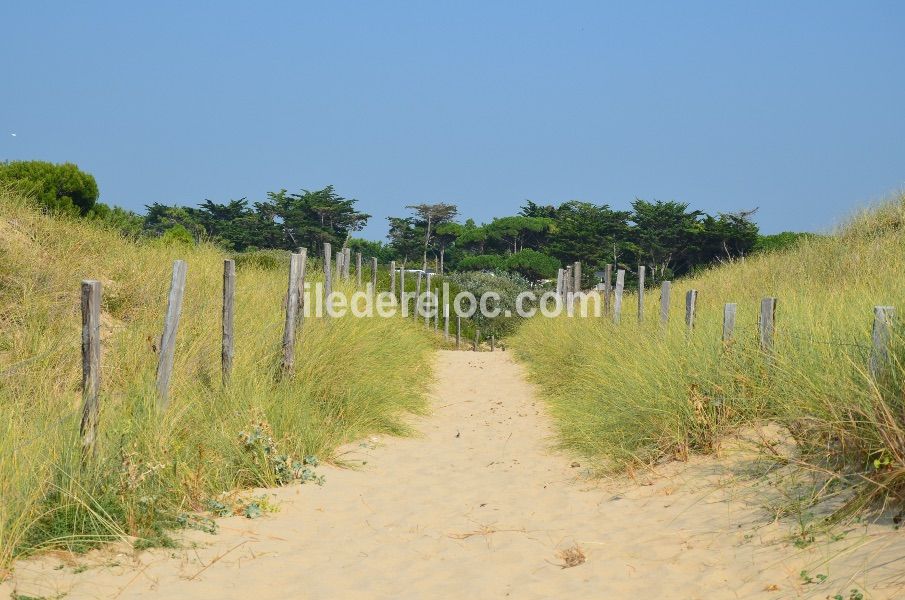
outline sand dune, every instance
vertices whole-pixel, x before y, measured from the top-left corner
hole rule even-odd
[[[437,598],[831,598],[838,593],[847,599],[853,587],[865,592],[865,598],[891,598],[905,595],[896,585],[904,544],[886,528],[863,528],[834,544],[815,544],[803,551],[784,542],[789,525],[764,523],[764,515],[737,486],[723,485],[731,475],[716,459],[698,460],[619,481],[592,481],[574,458],[551,451],[552,431],[540,400],[508,353],[440,352],[432,415],[414,422],[422,435],[408,439],[380,438],[350,445],[342,458],[362,465],[360,469],[321,468],[328,480],[323,487],[308,485],[269,490],[281,510],[256,520],[234,517],[221,519],[218,535],[189,532],[179,550],[157,550],[135,554],[117,545],[75,560],[90,567],[79,574],[55,555],[18,563],[14,579],[0,586],[0,597],[14,589],[31,596],[78,598],[344,598],[432,599]],[[801,570],[828,578],[807,583]]]

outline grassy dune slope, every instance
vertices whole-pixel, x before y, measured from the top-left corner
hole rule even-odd
[[[31,209],[22,199],[0,191],[0,567],[13,556],[49,544],[78,548],[111,537],[130,535],[165,543],[163,527],[175,524],[188,510],[201,509],[221,492],[249,486],[279,484],[285,477],[283,466],[310,454],[328,460],[338,444],[372,432],[403,433],[402,413],[424,409],[423,388],[430,375],[429,354],[432,343],[422,328],[393,319],[306,319],[297,350],[297,370],[290,380],[279,380],[278,368],[286,278],[284,270],[240,269],[237,276],[236,351],[232,384],[224,391],[220,384],[220,302],[223,253],[212,247],[167,246],[156,242],[135,243],[88,224],[45,217]],[[103,362],[99,457],[94,464],[80,466],[77,440],[81,400],[79,280],[92,277],[103,281]],[[156,358],[154,344],[160,333],[171,264],[176,257],[188,260],[188,282],[177,344],[171,403],[165,415],[157,415],[153,393]]]
[[[550,399],[563,444],[598,459],[604,468],[622,468],[710,449],[718,437],[740,425],[762,419],[779,420],[793,433],[805,460],[861,485],[863,500],[876,493],[900,499],[905,482],[905,355],[898,332],[893,339],[893,365],[876,383],[866,374],[874,305],[892,305],[905,312],[905,195],[899,195],[883,206],[856,217],[833,236],[804,240],[788,252],[760,255],[712,269],[690,279],[674,282],[669,326],[665,334],[658,325],[659,295],[657,288],[646,292],[646,322],[636,323],[637,297],[627,296],[621,325],[615,326],[607,319],[532,318],[512,343]],[[757,325],[760,298],[768,296],[778,297],[775,355],[767,361],[758,348]],[[725,348],[720,340],[723,304],[729,301],[739,303],[735,343]],[[697,323],[692,337],[687,337],[684,324],[684,296],[687,289],[699,289]]]

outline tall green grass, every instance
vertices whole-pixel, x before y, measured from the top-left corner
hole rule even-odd
[[[211,246],[173,246],[151,241],[134,242],[88,223],[40,215],[21,197],[0,191],[0,567],[18,555],[49,546],[83,549],[106,539],[125,538],[166,541],[165,529],[186,512],[203,509],[221,493],[249,486],[271,486],[285,481],[279,462],[313,455],[330,460],[339,444],[373,432],[405,433],[402,414],[425,409],[424,386],[430,376],[429,354],[434,343],[423,328],[394,319],[305,319],[298,343],[295,374],[285,379],[278,375],[287,271],[253,263],[240,265],[237,276],[234,371],[227,390],[220,385],[220,309],[223,253]],[[79,282],[84,277],[102,280],[102,385],[98,460],[82,465],[77,447],[81,400]],[[157,340],[160,335],[172,260],[186,258],[188,275],[169,405],[165,414],[158,414],[153,396]],[[309,280],[319,280],[322,274],[309,271]]]
[[[621,326],[605,318],[533,318],[511,342],[550,401],[563,445],[596,458],[605,469],[625,469],[711,449],[720,437],[744,425],[767,420],[782,423],[796,439],[800,460],[831,476],[846,479],[860,491],[853,502],[862,503],[876,497],[900,501],[905,491],[905,358],[900,329],[894,335],[890,367],[875,381],[867,372],[874,305],[893,305],[905,312],[905,195],[900,194],[881,206],[858,215],[831,236],[805,238],[787,252],[750,256],[674,283],[669,325],[665,330],[658,324],[659,294],[655,288],[647,290],[644,323],[636,322],[636,296],[626,296]],[[777,296],[775,351],[768,357],[760,350],[757,333],[759,302],[764,296]],[[734,343],[726,347],[720,340],[723,304],[729,302],[739,304]],[[696,325],[690,336],[684,325],[684,292],[699,289]]]

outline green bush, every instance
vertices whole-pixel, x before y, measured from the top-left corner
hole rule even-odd
[[[4,184],[34,200],[51,211],[71,214],[86,215],[94,206],[99,195],[98,186],[93,176],[80,170],[75,164],[69,163],[58,164],[42,161],[14,161],[0,163],[0,184]]]

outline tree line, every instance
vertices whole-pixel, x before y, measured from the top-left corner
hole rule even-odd
[[[572,200],[554,206],[527,200],[517,213],[479,224],[471,218],[461,219],[457,205],[449,203],[423,203],[406,206],[407,214],[388,218],[387,242],[376,242],[355,237],[372,216],[357,209],[357,200],[340,196],[331,185],[319,190],[281,191],[268,193],[265,200],[252,202],[244,198],[220,203],[206,199],[196,207],[151,203],[143,215],[97,202],[99,191],[94,178],[70,163],[59,165],[38,161],[0,162],[0,184],[25,192],[48,210],[100,220],[132,236],[154,236],[175,243],[212,242],[235,254],[270,249],[291,250],[307,245],[315,255],[326,241],[337,247],[347,246],[384,262],[394,260],[405,265],[447,271],[492,270],[517,272],[533,282],[554,278],[559,267],[579,260],[586,265],[584,272],[590,281],[594,269],[609,263],[634,273],[639,265],[647,265],[654,280],[677,277],[718,261],[739,258],[759,249],[774,250],[793,244],[802,234],[788,233],[762,237],[751,217],[754,211],[708,214],[683,202],[635,199],[628,210],[616,210],[608,205]]]

